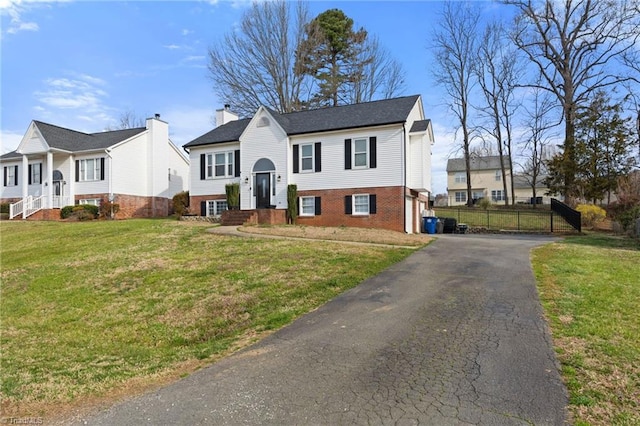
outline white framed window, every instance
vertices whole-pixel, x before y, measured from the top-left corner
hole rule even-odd
[[[314,144],[305,144],[300,146],[300,156],[301,172],[310,172],[314,171]]]
[[[215,164],[214,166],[215,177],[234,177],[234,151],[229,152],[216,153],[214,156]]]
[[[227,200],[208,200],[207,203],[207,216],[219,217],[223,211],[228,210],[228,205]]]
[[[455,201],[458,202],[467,202],[467,196],[466,192],[462,191],[456,191],[455,194]]]
[[[368,215],[370,210],[369,209],[369,202],[370,198],[369,194],[357,194],[352,196],[353,204],[353,215]]]
[[[492,201],[504,201],[504,191],[502,190],[493,190],[492,189],[491,194]]]
[[[204,172],[200,179],[226,178],[235,176],[235,158],[234,151],[225,151],[227,152],[210,153],[204,154]]]
[[[29,167],[29,172],[30,174],[29,179],[29,183],[32,184],[41,184],[42,163],[36,163],[34,164],[30,164]]]
[[[77,202],[81,205],[86,205],[84,204],[97,206],[99,207],[101,203],[101,199],[81,199]]]
[[[100,158],[93,158],[91,159],[85,159],[79,160],[79,181],[94,181],[101,180],[101,172],[102,174],[101,165],[102,162]]]
[[[315,216],[316,209],[315,202],[315,197],[304,196],[300,198],[300,216]]]
[[[18,167],[17,165],[15,166],[5,166],[4,169],[4,186],[17,186],[17,179]]]
[[[354,168],[368,168],[368,141],[365,137],[361,139],[354,139],[353,146],[353,162]]]
[[[476,199],[480,199],[484,198],[484,192],[482,191],[473,191],[472,194],[472,198],[478,200]]]
[[[495,181],[501,181],[502,179],[502,175],[500,170],[496,170],[495,173]]]
[[[462,172],[458,172],[456,173],[455,174],[455,178],[454,176],[455,183],[466,183],[466,173]]]

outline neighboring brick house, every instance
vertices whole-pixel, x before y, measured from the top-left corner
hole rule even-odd
[[[13,203],[11,207],[12,217],[57,218],[61,207],[76,204],[97,204],[111,200],[121,206],[117,218],[140,217],[160,217],[169,215],[171,199],[176,193],[187,190],[189,167],[188,160],[181,151],[169,140],[168,125],[157,116],[146,120],[146,127],[88,134],[33,120],[16,151],[0,156],[3,179],[0,198],[2,203]]]
[[[488,156],[484,157],[476,156],[472,156],[470,163],[471,186],[472,192],[472,199],[476,201],[483,198],[489,198],[492,203],[500,203],[504,204],[506,197],[510,197],[511,189],[511,184],[510,173],[511,165],[508,157],[502,157],[506,168],[507,188],[508,194],[504,194],[504,187],[502,179],[502,174],[499,156]],[[463,205],[467,204],[467,185],[466,168],[464,158],[454,158],[448,160],[446,169],[447,173],[447,187],[449,202],[449,206]]]
[[[225,184],[240,183],[240,210],[255,210],[258,215],[265,209],[282,212],[287,208],[287,188],[289,184],[297,185],[299,209],[298,223],[303,225],[368,227],[381,228],[409,233],[420,232],[421,211],[427,208],[431,184],[431,146],[434,140],[430,121],[425,119],[420,95],[411,96],[359,104],[280,114],[263,106],[258,109],[253,117],[239,120],[226,108],[217,112],[217,128],[184,145],[190,156],[191,168],[190,192],[192,209],[198,208],[201,215],[216,216],[226,209]]]

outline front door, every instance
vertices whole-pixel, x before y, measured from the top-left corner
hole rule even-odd
[[[271,173],[256,173],[256,208],[269,208],[271,203],[270,200],[270,179]]]
[[[53,180],[53,193],[52,208],[61,208],[63,203],[62,199],[63,195],[63,188],[62,181],[57,180]]]

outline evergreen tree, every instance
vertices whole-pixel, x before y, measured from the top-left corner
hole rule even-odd
[[[374,58],[370,56],[362,57],[361,53],[365,51],[365,42],[367,38],[367,32],[362,28],[354,32],[352,19],[348,17],[340,9],[330,9],[320,14],[306,26],[304,40],[299,44],[296,72],[301,75],[309,75],[317,80],[317,91],[310,100],[311,106],[336,106],[342,103],[342,99],[347,91],[349,83],[362,80],[362,68]]]

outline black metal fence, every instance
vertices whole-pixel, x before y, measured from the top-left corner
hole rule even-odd
[[[563,217],[570,225],[579,232],[581,232],[581,213],[571,208],[567,205],[557,200],[552,198],[551,201],[551,210],[556,213]]]
[[[504,231],[538,232],[555,233],[562,233],[575,231],[575,228],[560,215],[548,209],[515,210],[497,209],[486,209],[459,207],[435,207],[436,216],[441,219],[448,218],[455,218],[458,224],[463,224],[467,225],[469,230]]]

